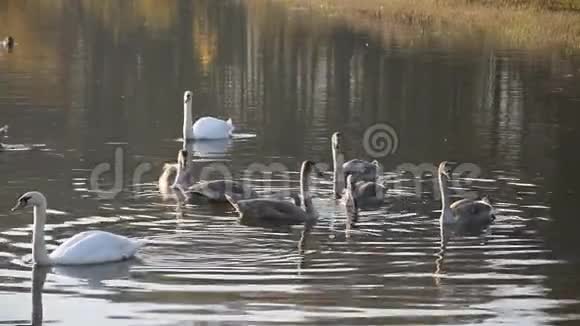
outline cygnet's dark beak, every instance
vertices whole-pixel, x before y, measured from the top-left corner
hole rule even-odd
[[[19,201],[11,210],[11,212],[12,212],[22,209],[26,204],[27,203],[23,201]]]

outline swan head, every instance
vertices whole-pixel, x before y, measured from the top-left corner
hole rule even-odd
[[[450,179],[451,170],[447,167],[447,161],[444,161],[440,163],[438,170],[438,174],[442,176],[445,176]]]
[[[301,173],[304,175],[310,174],[315,167],[315,163],[314,162],[309,160],[304,160],[301,167]]]
[[[339,150],[340,148],[340,144],[342,136],[340,132],[337,132],[333,133],[331,138],[332,148],[334,150]]]
[[[11,210],[12,211],[20,210],[28,207],[46,205],[46,199],[45,197],[42,193],[34,191],[32,191],[24,194],[20,196],[17,203]]]
[[[318,177],[324,177],[323,173],[314,161],[309,160],[305,160],[302,164],[301,171],[301,175],[308,176],[313,172],[315,172]]]
[[[192,98],[192,92],[190,91],[185,91],[184,96],[184,104],[187,104],[191,102]]]
[[[304,175],[310,175],[314,172],[316,176],[317,177],[322,178],[324,177],[323,168],[325,167],[319,167],[318,163],[315,162],[310,160],[307,160],[303,162],[301,170],[301,174]]]

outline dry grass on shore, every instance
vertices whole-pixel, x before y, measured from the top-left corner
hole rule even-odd
[[[514,47],[531,48],[562,47],[568,49],[580,49],[580,10],[580,0],[500,0],[496,1],[450,0],[359,0],[355,1],[345,0],[283,0],[287,5],[296,7],[309,8],[320,13],[346,19],[354,25],[368,25],[370,21],[375,25],[386,21],[431,28],[436,30],[451,29],[476,30],[491,34],[497,41]]]

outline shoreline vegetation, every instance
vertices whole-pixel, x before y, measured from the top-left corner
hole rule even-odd
[[[488,35],[500,44],[515,48],[536,49],[561,48],[568,50],[580,50],[580,0],[407,0],[369,0],[347,1],[325,0],[282,0],[285,5],[293,9],[304,9],[344,20],[354,27],[368,27],[383,29],[392,28],[393,24],[404,25],[408,28],[433,31],[439,34],[462,34],[483,33]]]

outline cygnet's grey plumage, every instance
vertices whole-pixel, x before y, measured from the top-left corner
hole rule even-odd
[[[352,187],[351,194],[356,201],[358,207],[371,207],[380,206],[384,201],[384,196],[386,192],[386,188],[376,182],[379,169],[379,165],[377,161],[369,162],[358,159],[351,160],[343,164],[343,154],[341,153],[342,135],[340,132],[334,132],[331,138],[334,168],[333,179],[333,188],[336,198],[341,198],[344,194],[346,180],[350,175],[351,184],[348,184],[347,187]]]
[[[342,170],[345,182],[348,175],[352,175],[352,182],[365,181],[374,181],[378,178],[379,162],[375,160],[371,162],[364,160],[355,158],[345,162],[344,161],[343,153],[341,152],[342,148],[342,133],[336,132],[332,135],[331,139],[333,154],[333,158],[336,164],[342,163]]]
[[[187,189],[187,193],[199,195],[207,198],[208,200],[216,202],[227,202],[226,194],[235,200],[249,199],[258,197],[257,193],[247,185],[236,181],[228,180],[215,180],[211,181],[202,181],[193,185]]]
[[[282,222],[285,224],[301,224],[309,219],[307,213],[298,206],[293,203],[283,200],[259,198],[259,199],[242,200],[232,205],[235,207],[239,214],[240,219],[247,220],[256,220],[276,222]]]
[[[333,177],[334,181],[333,188],[336,198],[340,198],[343,194],[345,187],[346,179],[348,175],[352,175],[352,181],[355,183],[361,181],[375,182],[378,176],[379,168],[379,163],[375,160],[371,162],[359,159],[352,159],[344,163],[344,155],[342,152],[342,135],[339,131],[332,134],[331,141],[334,172]]]
[[[310,175],[313,169],[316,169],[314,162],[310,161],[304,161],[301,168],[300,180],[301,186],[301,196],[304,209],[294,203],[285,200],[269,199],[260,199],[238,200],[228,195],[226,197],[237,211],[241,221],[256,222],[262,222],[276,224],[283,224],[287,225],[294,224],[301,224],[311,220],[316,219],[316,213],[312,204],[311,196],[309,191]]]
[[[377,178],[377,174],[379,163],[375,160],[371,162],[359,159],[351,159],[343,164],[343,173],[345,177],[349,174],[353,176],[353,182],[364,181],[370,181],[374,182]]]
[[[248,186],[239,182],[231,180],[224,180],[202,181],[195,184],[189,168],[190,160],[188,150],[180,150],[178,153],[178,164],[166,164],[162,174],[159,179],[159,189],[167,189],[169,188],[181,191],[189,200],[194,195],[204,197],[210,201],[215,202],[228,202],[224,194],[228,194],[234,198],[238,199],[245,199],[258,197],[257,193]]]
[[[375,182],[360,181],[358,182],[354,182],[354,186],[353,195],[357,202],[358,206],[363,208],[374,207],[379,206],[383,204],[385,200],[385,193],[388,191],[385,187]]]
[[[163,193],[169,193],[171,189],[188,189],[193,183],[193,178],[188,167],[189,161],[188,152],[185,150],[180,150],[177,155],[177,163],[168,163],[164,164],[162,172],[158,180],[159,189]]]
[[[450,174],[446,167],[447,162],[444,161],[439,165],[438,172],[439,183],[441,195],[442,209],[440,218],[441,224],[451,224],[462,225],[468,227],[484,227],[495,221],[495,210],[486,196],[481,199],[462,199],[450,204],[448,185]]]

